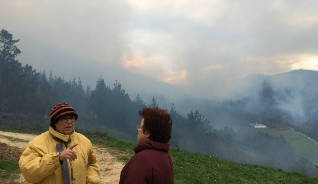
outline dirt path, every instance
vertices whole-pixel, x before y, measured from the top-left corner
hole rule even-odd
[[[120,162],[113,156],[109,153],[108,149],[97,145],[94,145],[96,152],[97,159],[101,169],[101,184],[115,184],[119,183],[120,172],[124,165],[122,162]],[[0,131],[0,143],[4,143],[10,146],[18,148],[23,150],[26,148],[28,141],[32,140],[36,135],[19,133],[16,133]],[[22,175],[21,175],[17,182],[20,183],[26,183]]]

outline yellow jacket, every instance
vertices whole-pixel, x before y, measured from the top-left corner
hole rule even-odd
[[[73,148],[77,155],[77,160],[72,161],[73,175],[73,180],[74,184],[92,184],[99,183],[100,178],[99,167],[96,161],[96,155],[91,143],[85,136],[79,133],[75,132],[71,135],[65,135],[60,133],[51,128],[47,131],[36,137],[31,141],[29,143],[27,147],[22,154],[19,161],[19,165],[22,173],[27,182],[31,183],[52,184],[63,184],[62,167],[59,160],[59,154],[56,150],[56,144],[60,143],[54,139],[51,134],[60,139],[66,142],[71,138],[71,142],[69,146],[76,144],[79,144]],[[69,171],[71,176],[71,169],[69,160],[68,159]]]

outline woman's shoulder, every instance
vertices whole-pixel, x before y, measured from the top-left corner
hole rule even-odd
[[[38,135],[32,139],[29,143],[29,144],[33,145],[37,145],[46,144],[48,140],[50,137],[50,135],[48,131],[44,132],[39,135]]]
[[[73,136],[74,136],[75,139],[77,139],[81,142],[88,143],[86,144],[91,144],[91,141],[84,135],[80,133],[76,132],[75,132]]]

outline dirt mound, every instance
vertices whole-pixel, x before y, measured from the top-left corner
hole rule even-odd
[[[0,143],[0,148],[1,146],[0,153],[0,160],[7,160],[14,161],[18,161],[23,151],[22,149],[15,147],[10,146],[4,143]]]

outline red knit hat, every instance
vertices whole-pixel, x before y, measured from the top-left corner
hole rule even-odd
[[[73,107],[66,103],[60,103],[56,105],[51,109],[50,116],[51,126],[52,126],[63,116],[70,115],[74,115],[74,116],[77,121],[78,116],[73,108]]]

